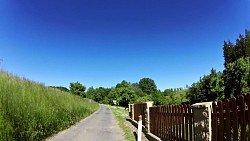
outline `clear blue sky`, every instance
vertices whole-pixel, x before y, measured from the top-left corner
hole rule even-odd
[[[97,87],[111,87],[124,80],[131,82],[139,82],[140,78],[148,77],[154,79],[158,88],[163,90],[167,88],[184,87],[198,81],[201,76],[209,73],[212,67],[219,71],[223,71],[223,40],[230,40],[234,41],[240,34],[244,34],[245,29],[250,29],[250,0],[0,0],[0,56],[3,60],[0,67],[7,71],[23,77],[50,85],[69,87],[69,83],[78,81],[88,87],[92,86]]]

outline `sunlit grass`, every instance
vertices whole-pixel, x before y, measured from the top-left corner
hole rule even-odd
[[[74,96],[68,93],[59,91],[52,88],[45,87],[44,85],[36,83],[26,79],[16,77],[3,71],[0,71],[0,140],[18,140],[22,141],[35,140],[42,140],[68,127],[83,118],[89,115],[98,109],[98,103],[88,103],[87,100],[80,97]]]
[[[125,134],[126,139],[129,141],[136,141],[135,137],[130,129],[125,125],[126,119],[127,116],[128,118],[128,111],[123,108],[114,106],[109,106],[111,109],[116,118],[116,120],[117,120],[120,127],[121,129],[122,127],[122,129]]]

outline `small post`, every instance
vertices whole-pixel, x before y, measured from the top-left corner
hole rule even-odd
[[[142,131],[142,115],[139,116],[138,126],[138,130],[137,141],[141,141]]]

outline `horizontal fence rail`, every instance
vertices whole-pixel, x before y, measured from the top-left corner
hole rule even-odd
[[[164,140],[168,140],[172,141],[173,140],[188,141],[192,141],[193,139],[193,115],[192,110],[190,105],[184,105],[167,105],[163,106],[151,107],[149,108],[150,118],[150,132]]]

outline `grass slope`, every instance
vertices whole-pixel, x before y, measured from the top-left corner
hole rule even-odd
[[[99,107],[97,103],[90,103],[85,99],[51,88],[45,87],[44,85],[36,83],[26,79],[17,77],[7,73],[3,71],[0,71],[0,141],[11,140],[27,141],[32,140],[43,140],[48,137],[66,128],[75,123],[81,119],[89,115],[98,109]]]

